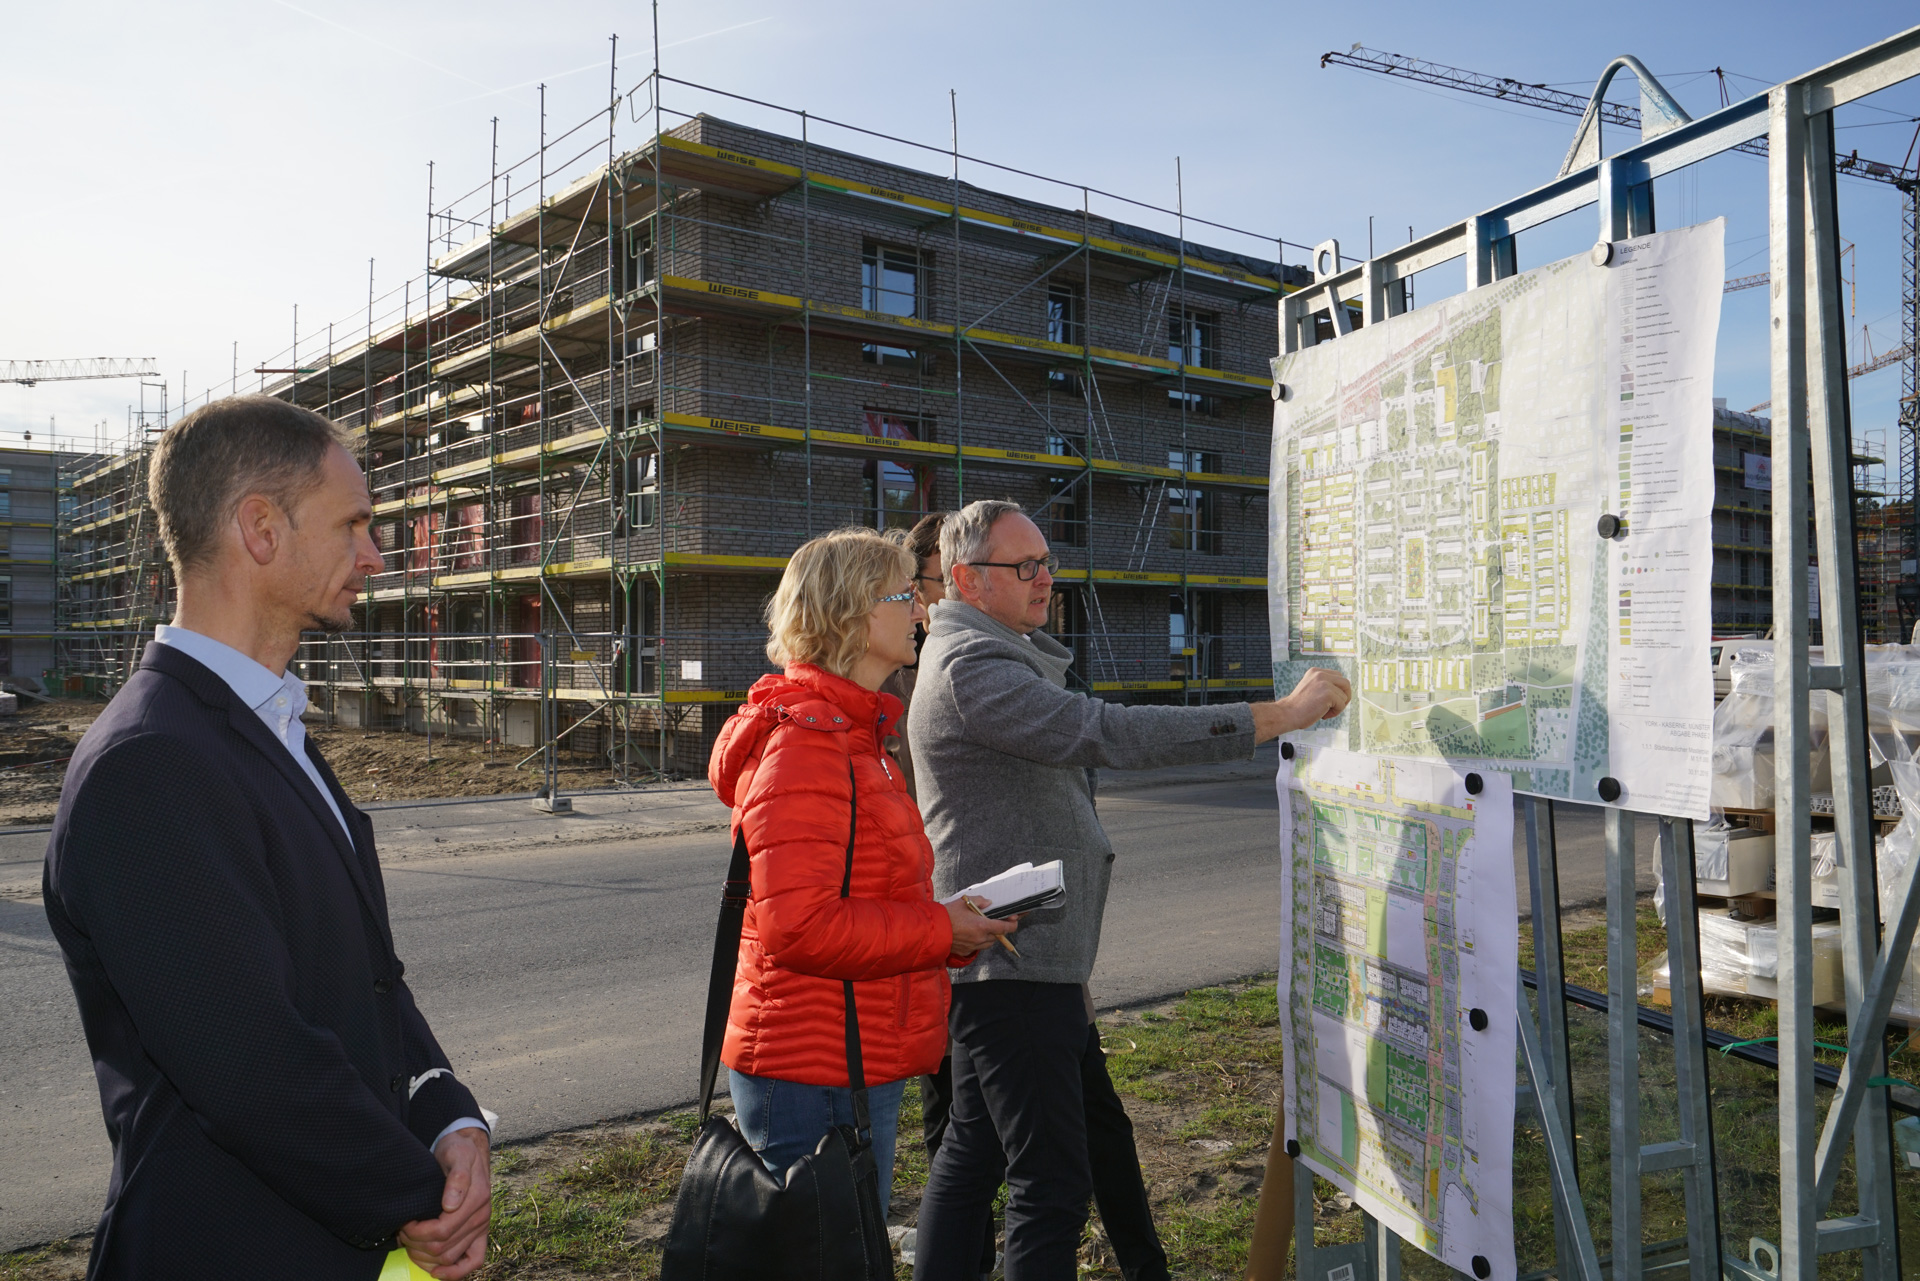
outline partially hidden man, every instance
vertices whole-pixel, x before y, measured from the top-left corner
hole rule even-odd
[[[139,667],[82,739],[69,768],[45,863],[44,903],[62,948],[96,1070],[114,1166],[88,1269],[89,1278],[234,1277],[374,1281],[397,1247],[437,1278],[462,1278],[484,1261],[490,1212],[489,1133],[473,1095],[459,1082],[410,994],[395,950],[371,822],[350,801],[302,727],[305,687],[289,670],[303,630],[344,631],[366,576],[381,569],[365,479],[326,418],[267,396],[220,400],[184,418],[161,437],[150,464],[150,496],[178,581],[178,612],[146,648]]]

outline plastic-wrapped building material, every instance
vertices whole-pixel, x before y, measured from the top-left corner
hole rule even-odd
[[[1899,825],[1875,841],[1875,860],[1882,919],[1895,913],[1908,869],[1920,851],[1920,645],[1867,646],[1865,656],[1868,747],[1876,814],[1901,813]],[[1769,642],[1740,643],[1725,659],[1729,692],[1716,710],[1710,804],[1716,809],[1768,810],[1774,806],[1773,652]],[[1778,998],[1778,938],[1775,922],[1742,922],[1711,908],[1701,912],[1700,927],[1703,986],[1710,993]],[[1700,894],[1734,896],[1774,887],[1770,851],[1763,886],[1751,885],[1759,848],[1742,830],[1719,822],[1695,828],[1696,882]],[[1823,921],[1813,925],[1815,1002],[1833,1006],[1845,1001],[1839,924]],[[1839,851],[1832,831],[1812,835],[1812,906],[1841,908]],[[1828,692],[1810,700],[1809,790],[1830,793],[1829,714],[1837,696]],[[1892,1010],[1894,1018],[1920,1025],[1920,950],[1908,959]],[[1644,976],[1657,989],[1668,984],[1664,965]],[[1831,802],[1812,805],[1817,812],[1832,813]],[[1664,906],[1664,884],[1655,900]],[[1822,661],[1816,649],[1809,661]]]
[[[1717,826],[1697,826],[1694,835],[1696,893],[1732,898],[1766,889],[1774,864],[1774,840],[1771,834],[1746,829]]]
[[[1703,991],[1711,994],[1773,998],[1778,998],[1778,934],[1776,921],[1751,922],[1737,921],[1717,910],[1701,912],[1699,928]],[[1839,924],[1828,922],[1813,925],[1813,997],[1815,1004],[1837,1004],[1844,1000],[1844,974]]]
[[[1773,657],[1770,650],[1744,649],[1735,654],[1730,670],[1730,692],[1714,712],[1710,805],[1717,809],[1767,810],[1774,805],[1774,734]],[[1827,724],[1824,700],[1815,699],[1810,720],[1810,790],[1831,790]]]
[[[1711,824],[1695,824],[1693,838],[1697,895],[1736,897],[1770,889],[1774,872],[1774,842],[1772,834],[1715,821]],[[1653,906],[1664,924],[1667,896],[1664,880],[1664,858],[1654,859],[1656,882]]]
[[[1837,835],[1829,831],[1811,833],[1811,904],[1815,907],[1838,909],[1842,904],[1838,872]],[[1769,884],[1775,879],[1769,876]]]
[[[1719,809],[1767,809],[1773,806],[1773,651],[1767,642],[1743,642],[1731,651],[1726,664],[1730,692],[1715,711],[1713,774],[1710,804]],[[1865,657],[1866,692],[1871,766],[1914,759],[1920,746],[1920,647],[1903,645],[1866,646]],[[1831,775],[1828,744],[1828,711],[1834,694],[1814,697],[1810,709],[1810,790],[1815,793],[1831,793]],[[1876,813],[1893,812],[1882,807],[1885,793],[1876,796]],[[1821,662],[1817,647],[1810,652],[1810,662]],[[1830,798],[1822,812],[1832,812]]]
[[[1920,766],[1908,759],[1896,759],[1888,762],[1893,782],[1899,792],[1903,816],[1899,824],[1877,844],[1876,866],[1882,919],[1891,918],[1898,910],[1906,871],[1920,845]],[[1891,1009],[1892,1018],[1920,1025],[1920,947],[1909,954]]]

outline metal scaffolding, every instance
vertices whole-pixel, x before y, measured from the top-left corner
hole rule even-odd
[[[1053,631],[1076,650],[1078,678],[1104,695],[1198,701],[1271,689],[1266,623],[1267,368],[1279,299],[1311,278],[1266,237],[1259,257],[1192,244],[1186,209],[1177,162],[1169,208],[974,160],[952,145],[931,148],[652,72],[623,95],[610,63],[608,107],[560,132],[547,129],[543,91],[538,148],[509,165],[495,157],[485,183],[450,198],[428,187],[426,270],[379,299],[370,276],[365,314],[262,361],[262,389],[321,411],[350,431],[368,476],[386,569],[367,582],[358,632],[310,642],[299,655],[318,706],[340,723],[457,733],[553,753],[556,743],[606,757],[616,773],[701,769],[712,729],[766,666],[758,607],[795,545],[842,523],[908,525],[920,511],[1009,496],[1033,510],[1062,558]],[[116,635],[150,625],[167,590],[139,515],[140,443],[80,487],[99,499],[75,528],[101,584],[85,623]],[[1066,197],[1047,204],[962,182],[961,163]],[[697,108],[716,103],[776,121],[778,129],[737,124]],[[1114,218],[1104,208],[1166,220],[1171,236]],[[934,159],[939,173],[873,157],[875,150]]]
[[[1592,1237],[1575,1161],[1566,1019],[1552,803],[1531,799],[1526,813],[1536,959],[1538,1022],[1522,987],[1518,1017],[1524,1071],[1538,1104],[1551,1172],[1558,1276],[1622,1281],[1683,1263],[1692,1278],[1816,1276],[1820,1256],[1853,1253],[1870,1281],[1893,1281],[1899,1271],[1884,1031],[1920,915],[1912,862],[1888,903],[1878,902],[1869,782],[1863,647],[1835,188],[1834,111],[1850,102],[1920,74],[1920,27],[1697,120],[1679,119],[1608,158],[1596,144],[1548,184],[1351,268],[1325,271],[1314,287],[1283,304],[1282,347],[1289,352],[1330,333],[1314,312],[1357,302],[1369,322],[1406,310],[1404,283],[1418,271],[1464,256],[1469,290],[1517,273],[1516,234],[1597,202],[1602,242],[1653,232],[1652,181],[1718,154],[1764,141],[1769,174],[1774,555],[1786,566],[1817,562],[1822,611],[1810,622],[1807,574],[1774,573],[1777,912],[1779,921],[1779,1242],[1755,1241],[1748,1260],[1723,1251],[1714,1189],[1715,1153],[1703,1034],[1691,822],[1661,818],[1661,858],[1669,894],[1667,952],[1674,1006],[1671,1024],[1680,1132],[1673,1142],[1642,1144],[1633,814],[1612,808],[1605,815],[1612,1257],[1603,1264]],[[1809,777],[1810,699],[1816,689],[1829,696],[1849,1047],[1822,1125],[1815,1096]],[[1685,1240],[1646,1244],[1640,1230],[1642,1179],[1670,1169],[1685,1172]],[[1355,1279],[1398,1276],[1398,1252],[1390,1234],[1369,1219],[1364,1247],[1335,1261]],[[1327,1277],[1328,1252],[1314,1250],[1310,1179],[1295,1181],[1301,1276]],[[1831,1207],[1842,1166],[1851,1157],[1858,1205]],[[1818,626],[1823,664],[1809,665],[1809,645]],[[1665,96],[1634,63],[1648,99]]]

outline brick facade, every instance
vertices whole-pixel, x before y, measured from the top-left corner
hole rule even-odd
[[[1246,699],[1271,688],[1265,598],[1270,359],[1276,348],[1276,297],[1306,274],[1112,221],[703,116],[616,162],[610,200],[590,177],[550,197],[543,225],[528,205],[438,263],[431,310],[336,356],[324,372],[290,377],[276,391],[322,410],[351,431],[369,472],[386,572],[369,582],[362,635],[309,648],[307,675],[341,719],[533,743],[542,675],[537,633],[551,633],[562,726],[603,709],[567,746],[688,773],[702,773],[713,736],[743,689],[767,668],[761,612],[785,558],[806,537],[846,524],[908,523],[920,513],[990,496],[1022,503],[1049,533],[1062,564],[1055,627],[1079,654],[1075,677],[1107,698]]]

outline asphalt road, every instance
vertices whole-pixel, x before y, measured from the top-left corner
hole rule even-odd
[[[502,1117],[503,1136],[513,1139],[688,1102],[695,1091],[700,1014],[724,845],[725,812],[703,788],[582,798],[574,818],[538,817],[522,801],[393,807],[376,812],[394,927],[416,997],[464,1080]],[[1093,992],[1103,1007],[1134,1003],[1275,967],[1278,902],[1276,807],[1270,770],[1243,768],[1114,780],[1100,801],[1103,819],[1119,853]],[[0,1142],[0,1251],[89,1229],[102,1202],[109,1158],[90,1067],[66,977],[36,894],[45,832],[0,835]],[[1569,904],[1602,901],[1600,824],[1597,811],[1561,806],[1562,899]],[[1515,819],[1521,910],[1527,905],[1522,827]],[[1650,869],[1651,823],[1641,823],[1641,862]]]

